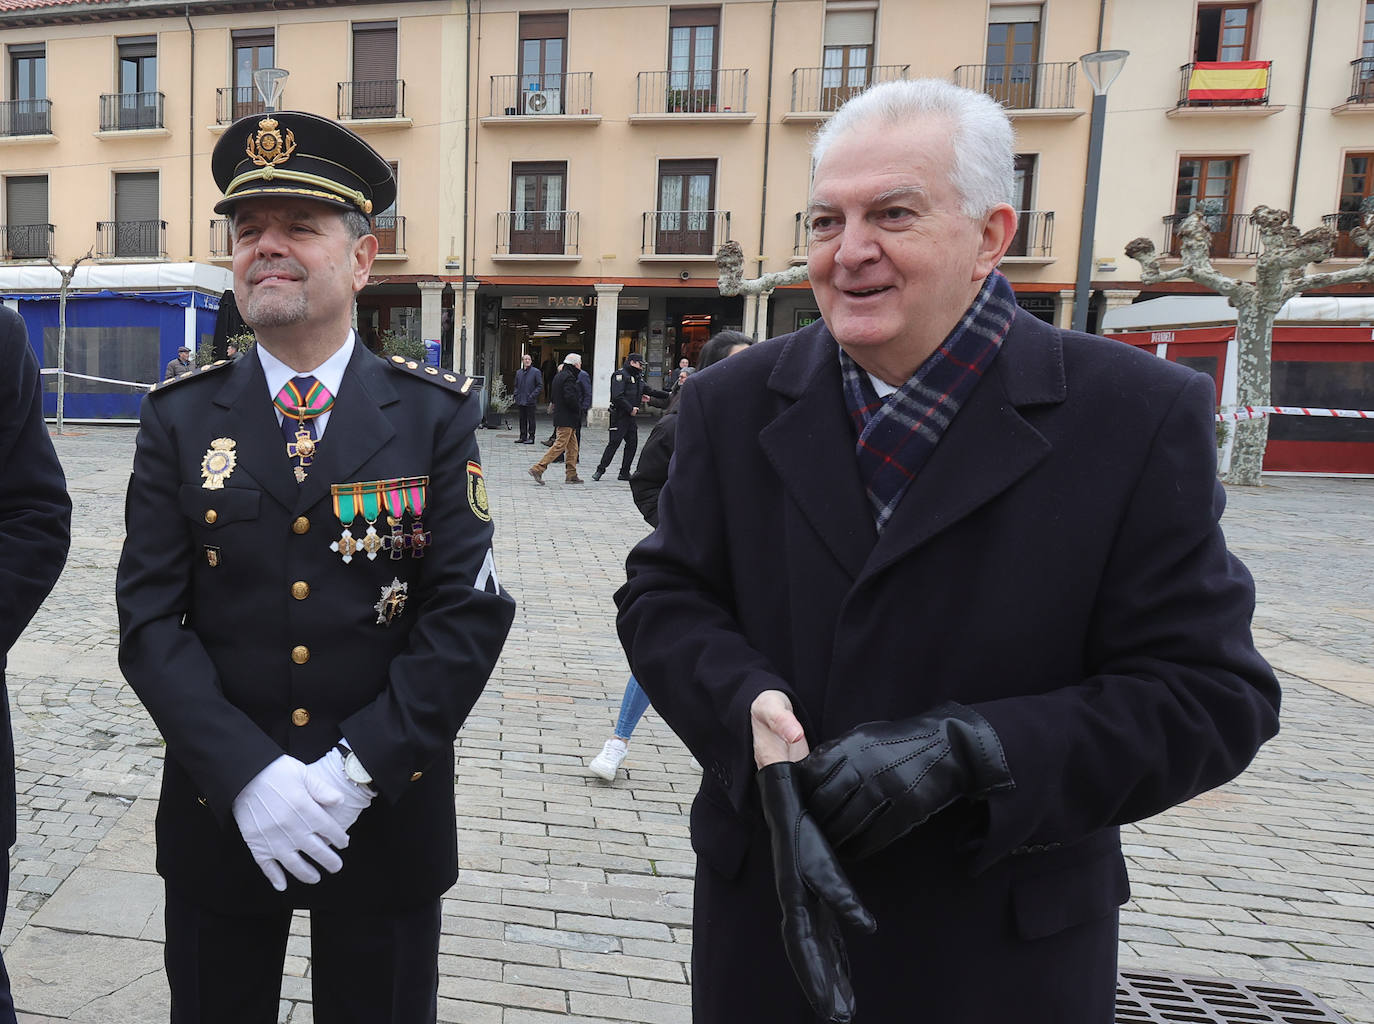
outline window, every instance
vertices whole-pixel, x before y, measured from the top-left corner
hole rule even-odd
[[[161,223],[158,218],[159,202],[159,189],[158,172],[117,173],[114,177],[115,220],[112,255],[126,257],[161,256]]]
[[[566,194],[566,162],[530,162],[512,164],[512,181],[510,227],[510,253],[563,255],[565,250]]]
[[[378,239],[378,251],[382,254],[395,254],[404,252],[403,231],[397,226],[403,223],[403,219],[397,217],[397,200],[393,200],[390,206],[373,217],[372,232]],[[388,161],[389,165],[397,184],[397,198],[399,198],[399,166],[397,161]]]
[[[1365,0],[1361,55],[1365,58],[1374,58],[1374,0]]]
[[[1336,255],[1346,257],[1360,257],[1365,253],[1350,237],[1349,232],[1361,224],[1361,206],[1364,201],[1374,195],[1374,152],[1348,153],[1345,159],[1336,227],[1338,234],[1336,245]]]
[[[567,42],[568,17],[566,13],[520,15],[519,28],[519,85],[522,96],[520,101],[521,113],[562,113]],[[540,94],[538,99],[531,99],[532,92]]]
[[[667,112],[699,112],[713,110],[715,103],[715,73],[717,69],[720,8],[672,8],[669,17],[669,81],[667,103]]]
[[[828,111],[837,110],[847,99],[869,87],[873,61],[874,11],[828,11],[825,16],[823,62],[821,77],[821,109]]]
[[[156,39],[153,35],[118,39],[118,107],[116,123],[119,129],[132,129],[158,127],[160,122],[157,99],[157,70]]]
[[[1185,217],[1196,210],[1201,212],[1212,235],[1212,256],[1224,257],[1235,252],[1233,235],[1236,228],[1234,209],[1240,160],[1232,155],[1211,157],[1188,157],[1180,160],[1177,183],[1173,224],[1175,231]],[[1169,252],[1177,252],[1178,244],[1176,235],[1170,239]]]
[[[989,14],[984,90],[1004,106],[1016,109],[1028,109],[1036,106],[1035,83],[1039,55],[1041,6],[1033,4],[991,7]]]
[[[1255,5],[1222,4],[1199,6],[1198,11],[1194,60],[1205,62],[1234,62],[1250,60],[1255,16]]]
[[[353,24],[353,74],[351,104],[349,116],[353,118],[391,118],[399,115],[397,69],[397,24],[393,21],[358,23]]]
[[[1014,165],[1014,187],[1013,202],[1016,208],[1018,217],[1018,228],[1006,255],[1015,256],[1027,256],[1032,226],[1030,223],[1034,200],[1034,182],[1037,157],[1033,155],[1016,155]]]
[[[233,88],[231,120],[263,112],[264,104],[256,90],[253,74],[258,70],[275,66],[275,44],[273,29],[252,29],[248,30],[235,30],[232,34],[233,58]]]
[[[51,240],[48,205],[48,181],[45,175],[31,176],[16,176],[5,179],[6,204],[5,215],[4,257],[8,259],[42,258],[51,254]]]
[[[3,126],[6,134],[22,135],[31,134],[44,134],[49,132],[49,105],[47,101],[45,44],[13,45],[9,47],[9,98],[8,123]]]
[[[715,160],[694,161],[662,161],[659,166],[659,203],[656,218],[656,239],[655,252],[659,254],[711,254],[714,250],[714,241],[716,212],[714,208]]]

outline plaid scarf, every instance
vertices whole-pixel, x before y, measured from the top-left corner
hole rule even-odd
[[[1017,304],[1011,284],[996,270],[988,278],[961,321],[900,389],[880,400],[868,374],[840,347],[839,352],[846,404],[858,434],[856,449],[859,469],[880,533],[910,484],[937,445],[945,430],[996,356],[1016,314]]]

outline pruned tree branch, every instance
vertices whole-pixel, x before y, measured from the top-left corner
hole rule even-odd
[[[808,279],[808,270],[805,264],[797,265],[783,271],[768,273],[757,279],[744,279],[742,275],[744,259],[742,247],[735,240],[729,240],[721,246],[716,259],[718,270],[718,290],[723,296],[767,294],[779,286],[804,282]]]

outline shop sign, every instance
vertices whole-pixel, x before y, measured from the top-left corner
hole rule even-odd
[[[544,296],[520,295],[502,296],[501,305],[503,309],[545,310],[550,309],[594,309],[598,304],[596,294],[590,295],[556,295]],[[643,296],[621,296],[617,304],[619,309],[648,310],[648,298]]]
[[[819,310],[807,309],[799,309],[795,311],[795,325],[794,330],[799,330],[813,323],[821,318]]]

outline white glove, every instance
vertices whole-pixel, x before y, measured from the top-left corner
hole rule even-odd
[[[305,767],[305,782],[308,792],[324,807],[341,829],[347,830],[352,827],[362,811],[368,807],[375,794],[348,777],[343,766],[343,755],[334,747],[324,756]]]
[[[284,870],[302,882],[312,884],[320,880],[320,873],[300,855],[305,854],[328,872],[335,873],[342,867],[342,860],[334,848],[343,849],[348,845],[347,831],[334,818],[331,805],[338,802],[338,797],[333,791],[324,794],[312,793],[307,782],[307,767],[295,758],[283,754],[272,762],[244,787],[233,802],[233,814],[253,858],[274,888],[280,892],[287,888]]]

